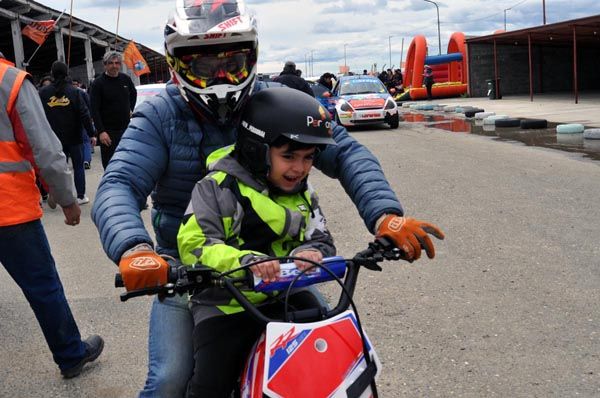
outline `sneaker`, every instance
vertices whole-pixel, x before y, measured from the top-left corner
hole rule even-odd
[[[52,194],[48,194],[47,202],[49,207],[52,209],[56,209],[57,205],[57,204]]]
[[[84,195],[83,198],[77,198],[77,203],[80,205],[86,204],[90,202],[89,198],[88,197]]]
[[[62,376],[67,379],[79,376],[83,368],[86,363],[94,361],[102,353],[104,346],[104,341],[100,336],[96,335],[92,335],[87,339],[83,341],[86,348],[85,355],[78,364],[68,369],[62,370],[61,371]]]
[[[90,162],[85,161],[84,164],[84,169],[90,169],[91,167]]]

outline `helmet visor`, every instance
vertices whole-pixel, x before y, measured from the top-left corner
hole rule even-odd
[[[212,54],[208,53],[198,54],[189,54],[180,56],[178,64],[180,74],[196,87],[203,88],[218,84],[225,84],[238,85],[243,83],[248,77],[256,62],[256,53],[254,49],[246,48]]]

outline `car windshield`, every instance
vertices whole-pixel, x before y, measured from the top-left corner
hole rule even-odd
[[[385,87],[380,80],[376,79],[355,79],[351,80],[345,81],[340,82],[339,95],[352,95],[356,94],[379,93],[386,93],[387,91]]]

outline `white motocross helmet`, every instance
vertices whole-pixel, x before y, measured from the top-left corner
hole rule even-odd
[[[256,74],[258,45],[256,19],[246,11],[244,0],[176,0],[176,10],[169,18],[164,30],[166,56],[174,82],[178,87],[183,97],[195,108],[199,108],[203,113],[214,117],[216,121],[224,123],[239,110],[253,89]]]

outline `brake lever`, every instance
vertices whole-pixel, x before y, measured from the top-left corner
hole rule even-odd
[[[384,237],[380,237],[373,242],[369,243],[369,248],[358,255],[354,258],[355,263],[365,267],[365,268],[376,271],[382,271],[382,267],[377,264],[385,260],[398,260],[402,258],[402,251],[395,246],[392,241]]]
[[[120,293],[120,301],[124,302],[131,298],[149,295],[159,294],[167,297],[171,297],[175,295],[174,284],[168,283],[167,285],[161,286],[144,288],[126,292]]]

